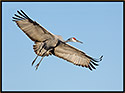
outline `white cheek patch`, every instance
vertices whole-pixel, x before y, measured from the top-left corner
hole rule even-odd
[[[72,38],[72,41],[75,42],[77,41]]]

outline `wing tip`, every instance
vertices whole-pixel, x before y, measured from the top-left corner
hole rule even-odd
[[[88,68],[92,71],[92,69],[88,64]]]
[[[23,11],[22,9],[18,10],[17,11],[18,15],[16,14],[14,14],[14,17],[11,17],[15,20],[14,21],[24,20],[25,19],[31,20]]]
[[[100,60],[101,61],[102,61],[103,55],[99,58]]]

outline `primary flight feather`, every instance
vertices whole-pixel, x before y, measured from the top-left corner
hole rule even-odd
[[[15,17],[12,17],[14,22],[16,22],[16,23],[21,30],[35,43],[33,46],[34,51],[37,55],[32,64],[33,65],[37,58],[40,56],[42,57],[40,61],[36,66],[36,70],[37,70],[39,65],[44,57],[47,56],[52,55],[52,54],[67,61],[79,66],[85,67],[91,69],[89,70],[96,69],[95,66],[98,66],[97,62],[101,61],[103,56],[101,56],[98,60],[91,57],[85,54],[85,53],[78,49],[66,43],[69,42],[77,42],[82,43],[82,42],[73,37],[70,38],[65,41],[63,40],[61,36],[55,35],[48,31],[43,27],[35,21],[34,21],[27,16],[22,10],[18,11],[17,11],[19,15],[15,14]]]

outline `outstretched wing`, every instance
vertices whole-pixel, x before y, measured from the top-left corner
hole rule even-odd
[[[36,22],[31,19],[21,10],[19,11],[17,11],[19,15],[16,15],[15,13],[15,17],[11,17],[13,18],[13,21],[15,21],[19,27],[31,40],[36,41],[44,41],[51,38],[54,38],[54,34],[53,34],[48,31],[43,27]]]
[[[96,60],[87,55],[83,52],[73,47],[72,46],[61,41],[57,44],[59,45],[54,49],[54,54],[53,52],[54,55],[70,62],[76,65],[89,68],[91,70],[93,69],[91,68],[96,69],[94,66],[94,65],[97,66],[99,65],[95,62],[97,62],[101,61],[103,56],[101,56],[99,60]]]

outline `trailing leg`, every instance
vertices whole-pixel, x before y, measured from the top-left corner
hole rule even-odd
[[[45,56],[43,56],[40,61],[40,62],[35,66],[37,71],[38,67],[40,64],[42,60]]]
[[[40,44],[39,48],[36,48],[36,46],[34,45],[34,50],[37,51],[39,50],[39,52],[34,60],[32,63],[32,67],[41,52],[41,50],[45,47],[45,44],[42,43]],[[41,48],[41,49],[40,48]],[[40,49],[40,50],[39,49]]]
[[[38,57],[38,54],[32,63],[32,67],[34,63]]]
[[[48,49],[50,50],[45,50],[47,51],[43,54],[41,59],[39,63],[35,66],[37,71],[38,67],[40,64],[42,60],[47,54],[47,52],[51,51],[53,49]]]

